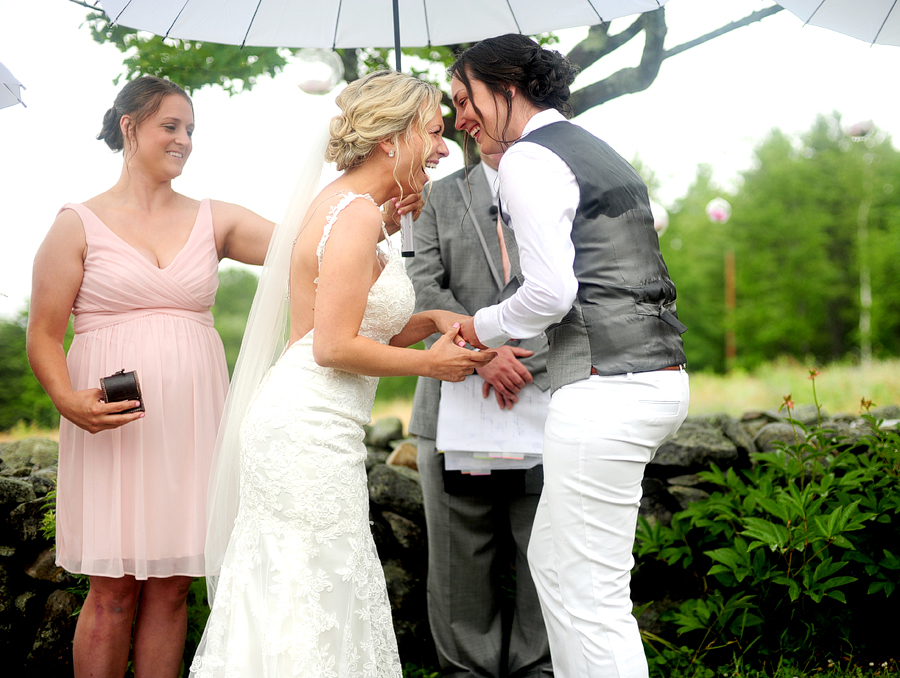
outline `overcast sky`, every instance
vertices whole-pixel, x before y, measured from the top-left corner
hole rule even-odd
[[[792,134],[808,130],[818,113],[840,112],[848,124],[869,118],[896,137],[900,136],[900,110],[896,84],[900,66],[900,48],[867,45],[849,37],[809,26],[786,11],[664,61],[657,81],[645,92],[619,98],[576,119],[628,159],[639,157],[664,182],[655,199],[667,207],[684,194],[701,162],[713,165],[715,179],[726,188],[733,186],[739,172],[751,166],[753,149],[774,126]],[[81,24],[87,10],[66,0],[0,0],[0,59],[27,88],[23,95],[27,105],[0,110],[0,224],[4,241],[0,254],[0,299],[0,315],[9,316],[24,308],[30,289],[30,270],[34,254],[61,205],[83,201],[110,187],[118,178],[122,160],[94,138],[117,91],[111,80],[122,71],[120,54],[113,46],[95,44]],[[292,190],[291,151],[304,133],[304,112],[330,102],[314,99],[297,90],[295,74],[287,73],[273,80],[265,80],[252,91],[232,98],[212,87],[194,95],[197,127],[193,155],[175,189],[194,198],[211,197],[241,204],[277,221]],[[676,45],[773,3],[769,0],[669,0],[667,48]],[[640,47],[635,44],[583,74],[577,84],[592,82],[621,67],[636,64]],[[453,154],[433,176],[441,176],[460,167],[459,153]],[[573,45],[585,30],[562,31],[563,50]],[[613,23],[614,32],[628,25],[625,19]]]

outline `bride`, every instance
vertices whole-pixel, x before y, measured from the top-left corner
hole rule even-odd
[[[421,375],[459,382],[494,355],[460,348],[457,327],[466,317],[439,310],[413,315],[414,293],[398,251],[387,241],[379,250],[377,242],[388,235],[378,205],[423,191],[428,169],[446,156],[439,90],[414,78],[394,72],[377,72],[349,84],[336,99],[342,113],[332,119],[324,159],[335,162],[343,174],[311,200],[317,172],[302,180],[287,218],[273,236],[229,398],[211,490],[207,566],[215,586],[213,609],[191,669],[192,676],[400,677],[401,671],[384,578],[370,530],[363,425],[368,422],[379,376]],[[274,353],[289,272],[290,328],[288,347],[261,381]],[[436,331],[444,334],[429,351],[406,348]],[[322,149],[307,165],[322,166]]]

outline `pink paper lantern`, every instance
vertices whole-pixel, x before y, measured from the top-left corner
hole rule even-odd
[[[731,206],[726,200],[717,197],[710,201],[706,207],[706,213],[710,221],[714,223],[724,224],[728,221],[731,215]]]

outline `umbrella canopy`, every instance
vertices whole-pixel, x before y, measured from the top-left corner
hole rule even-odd
[[[25,105],[21,98],[21,91],[24,87],[1,62],[0,65],[0,109],[17,104]]]
[[[829,29],[875,44],[900,46],[900,3],[896,0],[777,0],[780,5],[787,9],[808,24]]]
[[[343,48],[376,47],[415,47],[473,42],[488,37],[508,33],[534,34],[571,27],[593,25],[624,16],[657,9],[668,0],[101,0],[100,5],[114,23],[178,39],[251,46]],[[399,42],[395,38],[395,16],[399,23]]]

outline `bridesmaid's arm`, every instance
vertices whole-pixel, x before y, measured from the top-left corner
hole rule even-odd
[[[238,205],[212,200],[210,204],[219,259],[229,258],[246,264],[263,265],[275,224],[251,211]]]
[[[219,259],[228,258],[248,264],[263,265],[275,224],[274,223],[241,206],[211,199],[210,203]],[[399,228],[399,216],[407,212],[412,212],[417,217],[424,203],[420,194],[412,194],[399,201],[390,201],[383,212],[382,219],[389,233],[396,232]],[[376,237],[381,240],[383,235],[380,229]]]
[[[86,244],[83,226],[77,214],[71,210],[64,210],[57,217],[36,255],[33,270],[33,281],[26,342],[28,359],[36,378],[48,394],[61,415],[79,427],[92,433],[120,426],[141,417],[142,413],[118,414],[121,410],[133,408],[139,403],[128,401],[109,404],[102,402],[99,388],[74,391],[70,380],[63,342],[72,308],[83,279]]]

